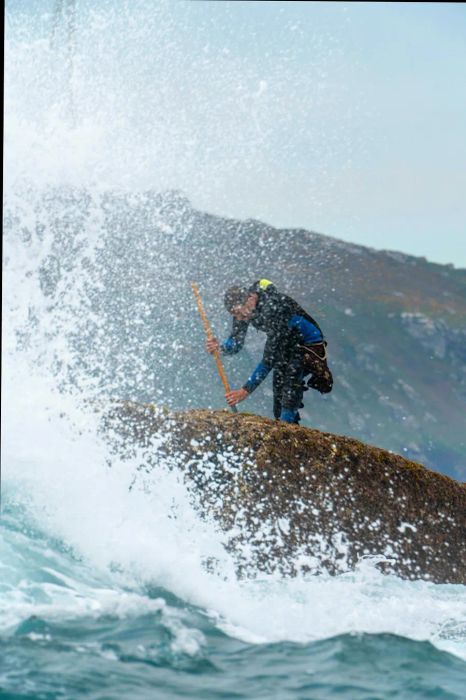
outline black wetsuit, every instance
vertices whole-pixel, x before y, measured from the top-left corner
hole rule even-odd
[[[279,292],[273,284],[267,280],[260,280],[251,287],[249,291],[258,295],[258,300],[253,315],[249,321],[233,321],[232,331],[228,339],[221,344],[221,351],[225,354],[233,354],[239,352],[243,346],[249,325],[266,333],[267,338],[262,359],[243,387],[250,393],[255,390],[273,368],[274,416],[288,422],[299,422],[298,410],[302,405],[303,392],[305,388],[303,377],[311,373],[308,385],[324,393],[331,391],[333,380],[326,361],[325,342],[322,331],[316,321],[292,298]]]

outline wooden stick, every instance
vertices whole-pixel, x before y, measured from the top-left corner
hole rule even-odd
[[[196,283],[192,283],[192,288],[197,304],[198,308],[204,327],[207,339],[210,340],[214,337],[208,320],[205,311],[198,287]],[[226,393],[230,392],[230,386],[224,369],[218,351],[214,351],[213,355],[217,366],[217,369],[224,387]],[[237,407],[235,406],[230,407],[233,412],[237,413]]]

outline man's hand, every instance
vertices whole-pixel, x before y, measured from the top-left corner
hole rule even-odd
[[[249,393],[243,388],[237,390],[233,390],[225,394],[226,400],[229,406],[233,407],[234,406],[248,397]]]
[[[219,351],[220,347],[219,341],[215,337],[211,339],[206,341],[206,349],[208,353],[212,354],[217,351]]]

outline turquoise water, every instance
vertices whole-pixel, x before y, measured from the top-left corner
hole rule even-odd
[[[215,525],[198,517],[178,472],[162,463],[142,481],[133,480],[138,456],[121,459],[109,453],[105,441],[95,431],[95,417],[66,396],[47,391],[47,383],[28,374],[29,393],[10,403],[4,416],[3,465],[3,513],[0,536],[0,697],[5,698],[243,698],[316,699],[463,698],[466,675],[466,587],[408,581],[382,575],[370,560],[362,561],[356,571],[332,577],[326,575],[288,579],[275,576],[238,580]],[[217,563],[214,574],[205,563],[214,558]],[[33,409],[41,400],[44,409],[33,413]]]
[[[397,698],[464,699],[466,661],[456,653],[465,654],[466,623],[454,617],[465,604],[465,591],[458,587],[424,587],[398,581],[378,581],[379,596],[386,596],[386,615],[395,589],[403,599],[408,612],[418,594],[426,595],[424,616],[428,619],[433,604],[441,605],[443,621],[431,630],[430,640],[411,638],[391,633],[392,621],[386,619],[387,632],[369,633],[359,630],[356,618],[353,631],[320,638],[317,629],[300,630],[307,641],[294,641],[283,628],[281,641],[246,640],[256,632],[234,629],[235,610],[231,609],[231,620],[220,619],[216,612],[180,598],[149,580],[123,585],[116,574],[98,575],[85,561],[77,559],[63,542],[53,540],[26,524],[25,515],[17,506],[6,506],[1,533],[0,697],[5,698],[245,698],[316,699],[341,698],[360,700]],[[307,598],[304,625],[312,620],[312,607],[319,608],[318,595]],[[267,603],[268,586],[256,581],[254,596]],[[282,582],[287,605],[304,605],[303,599],[290,597],[286,582]],[[342,585],[341,595],[350,594],[351,582]],[[271,605],[265,614],[274,619],[274,609]],[[367,594],[376,582],[367,580]],[[385,604],[379,600],[381,613]]]

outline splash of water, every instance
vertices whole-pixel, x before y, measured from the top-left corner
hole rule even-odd
[[[6,226],[5,242],[3,472],[7,505],[21,509],[24,527],[38,530],[84,564],[79,574],[56,576],[52,587],[36,581],[21,559],[10,559],[14,575],[7,587],[3,623],[7,628],[32,615],[61,617],[115,609],[121,604],[148,610],[160,605],[143,593],[153,583],[202,608],[227,632],[257,641],[308,640],[349,632],[390,632],[417,639],[426,639],[461,654],[465,640],[453,641],[446,630],[465,618],[464,601],[456,588],[384,578],[367,562],[353,575],[285,581],[273,576],[239,583],[214,525],[200,520],[178,475],[161,462],[149,488],[128,490],[140,461],[118,460],[98,433],[96,413],[85,403],[101,395],[103,381],[106,395],[132,386],[126,378],[136,364],[135,378],[147,369],[148,359],[138,360],[139,343],[132,343],[130,324],[120,354],[106,341],[113,325],[125,326],[128,319],[117,317],[121,300],[117,295],[109,307],[115,315],[102,313],[101,300],[111,286],[111,273],[125,268],[124,252],[118,258],[119,234],[131,221],[128,190],[185,189],[200,202],[216,200],[220,208],[227,199],[232,177],[240,167],[261,177],[271,153],[293,158],[286,140],[289,112],[308,114],[311,75],[293,79],[297,103],[291,111],[284,98],[293,56],[285,54],[272,76],[213,45],[205,51],[201,35],[196,60],[188,66],[170,2],[157,4],[150,13],[137,3],[89,10],[77,17],[73,75],[66,68],[66,56],[50,44],[51,13],[18,15],[7,7],[5,114]],[[155,282],[160,293],[167,289],[180,242],[172,239],[168,247],[152,248]],[[105,228],[113,246],[110,259],[102,263],[104,219],[110,208],[113,225]],[[203,563],[213,556],[219,563],[217,575],[208,574]],[[328,58],[317,45],[316,73]],[[130,281],[123,292],[138,291],[137,282],[128,272]],[[27,537],[17,545],[29,553],[33,547]],[[73,97],[74,119],[68,117],[70,93]],[[162,382],[163,367],[158,367],[153,380]],[[61,559],[53,565],[62,569],[69,565]],[[215,101],[205,91],[213,84]],[[127,204],[120,207],[116,189]],[[128,586],[136,598],[126,597]],[[195,97],[187,102],[187,89]]]

